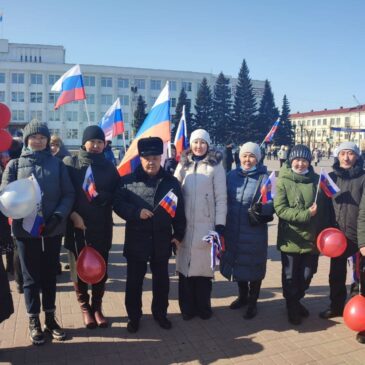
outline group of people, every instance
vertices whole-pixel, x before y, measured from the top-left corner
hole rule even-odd
[[[127,269],[125,304],[128,316],[127,331],[133,334],[139,330],[142,313],[143,281],[149,264],[152,274],[152,314],[159,327],[168,330],[173,326],[167,315],[169,291],[168,263],[173,251],[176,256],[176,271],[178,275],[178,299],[183,321],[197,317],[207,321],[212,316],[211,293],[217,252],[220,259],[220,271],[224,277],[237,282],[238,296],[230,305],[231,310],[246,307],[244,318],[248,320],[257,316],[257,303],[262,282],[265,277],[268,245],[268,224],[276,213],[279,219],[277,245],[281,253],[283,295],[285,299],[289,323],[297,326],[310,314],[301,301],[317,269],[319,253],[316,248],[316,237],[325,227],[340,227],[349,241],[347,251],[339,258],[331,259],[330,280],[330,307],[319,315],[323,318],[331,318],[342,314],[346,299],[346,263],[348,257],[359,252],[365,255],[365,203],[364,192],[365,177],[359,150],[355,144],[347,142],[339,146],[331,177],[342,190],[331,199],[318,190],[319,176],[313,171],[311,151],[304,145],[296,145],[289,152],[279,172],[275,199],[263,199],[262,190],[270,176],[262,162],[262,151],[256,143],[248,142],[239,147],[239,165],[227,174],[222,163],[222,153],[214,149],[209,133],[201,128],[193,131],[190,137],[190,148],[181,155],[179,162],[169,161],[162,168],[163,142],[159,137],[142,138],[138,142],[139,166],[130,174],[120,178],[114,163],[105,157],[106,142],[104,133],[99,126],[88,126],[83,133],[82,145],[77,154],[58,157],[53,149],[61,145],[53,142],[46,124],[33,121],[24,128],[24,146],[20,157],[9,161],[3,171],[1,190],[13,181],[34,175],[42,191],[41,207],[45,225],[39,236],[35,237],[25,230],[21,219],[13,219],[11,226],[20,260],[26,309],[29,317],[30,338],[33,344],[45,343],[45,331],[57,340],[65,340],[66,334],[57,321],[55,316],[56,278],[62,239],[68,251],[71,277],[86,328],[107,327],[108,322],[101,309],[108,276],[107,270],[101,281],[90,286],[77,275],[76,262],[82,248],[89,244],[96,249],[107,263],[113,235],[112,210],[126,221],[124,247]],[[84,180],[91,167],[96,190],[92,196],[85,193]],[[8,315],[12,310],[9,295],[9,286],[1,284],[0,311],[4,312],[3,295],[7,297]],[[360,342],[365,342],[365,333],[359,333],[357,337]],[[44,326],[40,322],[41,307],[45,314]],[[0,320],[8,317],[0,315]]]

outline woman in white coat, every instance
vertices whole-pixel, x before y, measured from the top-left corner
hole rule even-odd
[[[211,267],[211,246],[201,239],[212,229],[223,235],[226,221],[227,206],[226,177],[225,171],[221,163],[222,155],[210,148],[211,140],[208,132],[202,129],[198,129],[192,132],[190,139],[190,150],[183,154],[175,172],[175,177],[181,182],[187,220],[187,226],[184,239],[177,249],[176,262],[176,269],[179,274],[179,303],[182,314],[184,320],[188,320],[197,315],[203,319],[208,319],[212,316],[211,301],[212,279],[215,273]]]

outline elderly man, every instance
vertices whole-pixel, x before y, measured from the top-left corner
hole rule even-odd
[[[163,329],[171,329],[171,323],[167,318],[168,297],[169,289],[168,262],[171,255],[173,245],[178,247],[185,233],[186,222],[183,199],[179,183],[176,178],[165,172],[161,166],[161,156],[163,152],[163,141],[157,137],[151,137],[138,140],[138,150],[141,163],[132,174],[122,177],[116,196],[114,207],[115,212],[126,221],[126,226],[124,254],[127,260],[127,276],[125,302],[129,320],[127,330],[131,333],[138,332],[140,319],[142,315],[142,287],[148,261],[152,272],[152,290],[153,294],[152,307],[152,313],[154,318]],[[176,206],[166,195],[172,192],[177,198]]]
[[[328,319],[342,315],[347,296],[346,285],[347,258],[358,252],[358,245],[357,224],[362,195],[365,190],[365,172],[363,169],[363,162],[361,158],[359,149],[355,143],[351,142],[344,142],[337,148],[335,153],[336,159],[330,176],[341,190],[332,198],[336,223],[341,231],[345,234],[348,243],[346,251],[339,257],[331,258],[329,278],[330,290],[330,304],[329,308],[319,314],[321,318]]]

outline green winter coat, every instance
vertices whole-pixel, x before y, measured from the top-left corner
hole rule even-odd
[[[312,166],[309,166],[309,172],[305,175],[294,173],[288,162],[283,164],[280,170],[277,185],[277,192],[274,201],[274,207],[279,219],[277,246],[280,251],[287,253],[296,253],[300,254],[309,253],[318,253],[315,242],[317,236],[322,229],[329,226],[329,219],[326,218],[325,207],[330,201],[320,190],[318,195],[317,204],[318,208],[317,213],[314,217],[310,216],[309,208],[314,203],[319,177],[313,170]]]

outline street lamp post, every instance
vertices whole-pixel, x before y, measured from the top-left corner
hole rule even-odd
[[[135,115],[134,117],[135,111],[136,99],[136,95],[138,91],[138,87],[136,86],[131,86],[130,91],[131,89],[132,95],[131,112],[132,112],[131,121],[132,128],[131,129],[131,140],[134,138],[136,133],[135,128]]]
[[[354,100],[356,101],[358,105],[357,106],[359,112],[358,113],[358,126],[359,130],[358,135],[358,146],[361,150],[361,131],[360,133],[361,125],[361,110],[362,106],[361,104],[355,95],[353,95]]]

